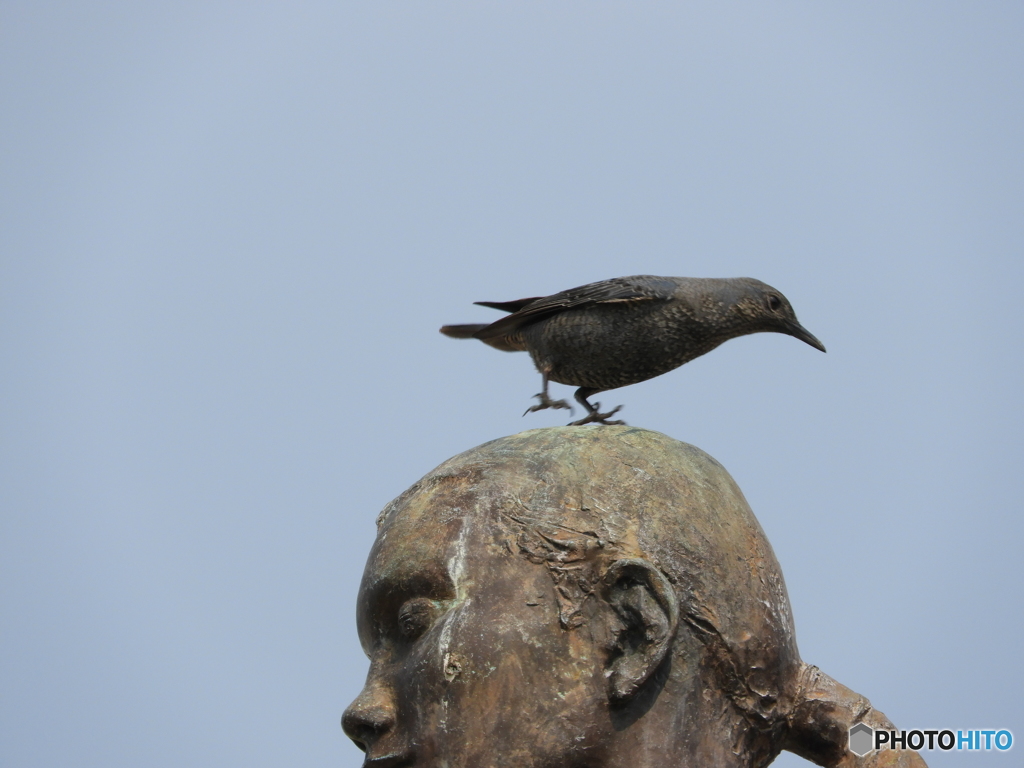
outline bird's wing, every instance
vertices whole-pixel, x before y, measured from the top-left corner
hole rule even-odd
[[[524,326],[568,310],[596,304],[634,302],[669,299],[677,287],[674,281],[652,276],[636,276],[634,277],[618,278],[592,283],[545,297],[535,299],[501,319],[474,334],[476,338],[483,339],[513,333]],[[509,307],[519,302],[508,302]]]
[[[511,313],[518,311],[528,305],[545,297],[532,297],[506,302],[488,302],[482,301],[474,302],[474,304]]]

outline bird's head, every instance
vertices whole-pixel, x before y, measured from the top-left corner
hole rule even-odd
[[[823,352],[827,349],[818,339],[800,324],[788,299],[778,290],[762,282],[752,279],[744,279],[742,294],[733,306],[735,310],[740,313],[753,332],[766,331],[782,333],[792,336]]]

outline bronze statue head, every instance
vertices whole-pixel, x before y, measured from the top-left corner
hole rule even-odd
[[[358,630],[371,666],[365,687],[342,718],[345,731],[367,754],[366,766],[377,768],[569,768],[766,765],[785,747],[828,766],[850,754],[836,742],[850,713],[836,711],[867,702],[799,660],[785,585],[773,551],[738,487],[721,465],[700,450],[655,432],[627,427],[569,427],[534,430],[489,442],[445,462],[384,508],[359,592]]]

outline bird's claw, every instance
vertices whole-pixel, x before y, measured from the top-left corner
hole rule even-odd
[[[621,405],[617,406],[608,412],[604,413],[599,413],[600,403],[595,403],[595,410],[591,412],[584,418],[570,423],[569,426],[579,426],[591,423],[597,423],[605,425],[625,425],[626,422],[619,420],[609,421],[608,419],[619,411],[623,406]]]
[[[574,408],[565,400],[552,400],[545,392],[534,395],[540,402],[524,411],[523,417],[529,412],[534,412],[550,408],[561,409],[568,409],[572,412]]]

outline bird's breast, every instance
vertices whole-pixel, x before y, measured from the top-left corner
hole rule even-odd
[[[559,383],[603,389],[610,389],[643,381],[669,371],[717,346],[707,328],[690,308],[673,301],[648,301],[632,303],[604,304],[564,312],[523,329],[523,337],[538,369],[547,372],[550,379]]]

